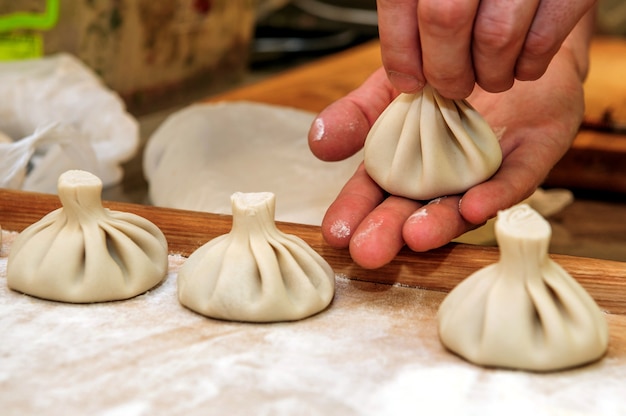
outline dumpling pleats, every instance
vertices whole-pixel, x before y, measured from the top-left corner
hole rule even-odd
[[[180,302],[192,310],[210,317],[228,320],[259,322],[284,321],[301,319],[325,309],[334,297],[334,273],[326,261],[299,237],[285,234],[277,229],[274,222],[274,195],[270,193],[238,194],[233,195],[233,226],[231,232],[210,241],[193,253],[181,268],[178,277],[178,293]]]
[[[372,127],[365,142],[364,164],[367,172],[378,185],[391,194],[419,200],[425,200],[460,193],[492,176],[500,166],[502,157],[499,142],[488,123],[467,102],[445,99],[428,85],[418,94],[400,94],[382,113]]]
[[[522,205],[500,213],[496,227],[501,254],[499,262],[476,272],[463,281],[449,293],[440,306],[438,314],[440,338],[446,347],[470,361],[480,365],[515,368],[537,371],[551,371],[580,365],[600,358],[605,352],[608,345],[608,328],[605,317],[593,299],[578,282],[548,256],[547,249],[550,233],[549,224],[527,206]],[[521,217],[511,212],[526,211]],[[523,239],[519,233],[531,235]]]

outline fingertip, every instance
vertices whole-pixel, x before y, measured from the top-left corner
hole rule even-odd
[[[437,198],[415,212],[408,218],[403,227],[402,232],[403,238],[409,248],[414,251],[419,252],[423,252],[443,246],[466,231],[468,226],[459,213],[458,208],[459,197],[453,197]]]
[[[453,100],[463,100],[470,96],[473,91],[475,84],[475,80],[473,76],[473,72],[469,73],[466,72],[464,75],[458,77],[454,76],[452,80],[447,78],[433,77],[428,77],[429,84],[443,97]]]
[[[370,126],[369,122],[363,112],[349,101],[340,101],[332,104],[320,113],[313,121],[308,133],[308,143],[310,149],[315,156],[324,161],[339,161],[351,156],[362,148]]]
[[[329,155],[327,147],[324,142],[328,139],[322,112],[314,120],[308,132],[308,144],[311,151],[317,158],[326,161],[332,161],[332,152]]]
[[[477,186],[468,191],[459,202],[459,211],[464,220],[473,225],[479,225],[484,223],[497,215],[498,211],[509,208],[520,201],[518,195],[526,195],[521,190],[508,187],[503,183],[493,180]]]
[[[352,225],[347,220],[335,217],[327,214],[324,218],[321,229],[324,239],[331,247],[338,248],[347,248],[349,245],[353,229]]]
[[[350,253],[355,262],[365,268],[373,269],[381,267],[392,261],[405,244],[402,234],[402,228],[408,217],[421,205],[419,202],[399,197],[389,196],[360,222],[350,241]]]
[[[480,197],[476,197],[468,193],[459,203],[459,211],[464,219],[471,224],[480,224],[485,222],[497,213],[497,209],[493,208],[487,203],[478,203]]]
[[[383,220],[378,218],[367,218],[360,226],[350,241],[349,249],[352,259],[360,266],[367,269],[374,269],[382,267],[392,261],[404,244],[402,240],[398,238],[389,238],[391,235],[385,228]]]
[[[515,78],[521,81],[534,81],[539,79],[545,74],[552,59],[558,51],[560,47],[560,43],[550,37],[542,37],[531,32],[528,36],[525,44],[515,66]]]
[[[432,248],[430,243],[423,237],[424,234],[428,234],[428,219],[429,213],[425,206],[415,212],[412,216],[407,219],[407,221],[403,227],[402,233],[406,244],[410,249],[416,252],[424,252],[429,250]]]
[[[489,93],[499,93],[507,91],[513,87],[515,80],[513,73],[509,76],[504,76],[497,78],[483,79],[477,78],[476,82],[483,90]]]

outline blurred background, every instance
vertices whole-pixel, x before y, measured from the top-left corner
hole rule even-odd
[[[0,59],[22,59],[63,52],[74,54],[97,72],[108,86],[120,94],[133,114],[141,115],[180,104],[225,88],[353,46],[377,36],[376,0],[44,0],[0,0]],[[626,2],[619,0],[601,0],[597,29],[602,34],[626,35]]]

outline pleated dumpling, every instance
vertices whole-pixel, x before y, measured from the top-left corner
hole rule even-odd
[[[418,200],[427,200],[443,196],[461,193],[491,177],[500,166],[502,155],[498,139],[488,124],[476,110],[463,100],[451,100],[441,96],[431,87],[427,85],[421,92],[414,94],[400,94],[379,117],[372,127],[366,139],[364,150],[364,163],[367,172],[380,187],[392,194]]]
[[[302,319],[326,309],[334,296],[335,282],[334,272],[328,263],[305,242],[297,236],[285,234],[277,228],[274,221],[275,195],[269,192],[255,193],[236,193],[231,196],[233,222],[231,231],[210,241],[191,254],[178,273],[178,296],[181,304],[201,314],[214,318],[237,321],[258,322],[288,321]]]
[[[538,371],[551,371],[577,366],[599,359],[606,351],[609,339],[606,318],[593,299],[576,280],[547,255],[551,233],[550,224],[529,206],[524,204],[499,212],[495,228],[500,250],[499,261],[472,274],[452,290],[441,304],[438,313],[440,340],[449,349],[475,364]]]
[[[135,214],[110,210],[103,207],[101,199],[102,183],[98,177],[86,171],[72,170],[61,174],[58,181],[58,194],[63,207],[51,212],[21,232],[12,244],[7,266],[7,283],[10,288],[34,296],[51,300],[76,303],[82,303],[121,300],[141,294],[161,282],[166,275],[168,266],[168,245],[163,233],[151,222]]]

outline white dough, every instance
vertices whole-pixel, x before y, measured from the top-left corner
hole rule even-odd
[[[378,185],[391,194],[418,200],[428,200],[438,197],[461,193],[492,176],[500,166],[502,155],[498,139],[483,117],[465,101],[445,99],[428,85],[418,94],[400,94],[380,116],[372,127],[365,142],[364,162],[367,172]]]
[[[21,232],[12,245],[7,264],[7,284],[11,289],[45,299],[68,302],[81,303],[119,300],[133,297],[154,287],[166,276],[168,265],[168,245],[163,233],[151,222],[135,214],[109,210],[103,207],[101,199],[102,183],[99,178],[85,171],[71,170],[61,175],[58,180],[58,194],[63,207],[53,211]]]
[[[149,139],[144,156],[144,171],[149,184],[149,195],[153,205],[224,214],[231,214],[230,197],[234,192],[255,192],[262,190],[274,193],[280,202],[276,212],[276,220],[307,224],[320,225],[326,210],[346,182],[351,177],[362,160],[362,153],[340,162],[325,162],[318,159],[311,153],[307,141],[307,133],[316,114],[290,108],[249,102],[233,102],[213,104],[194,104],[170,116]]]
[[[319,312],[328,306],[334,295],[335,282],[334,272],[327,262],[299,237],[281,232],[274,223],[275,195],[268,192],[255,193],[236,193],[232,195],[233,226],[230,232],[208,242],[193,253],[180,269],[178,277],[178,298],[183,305],[199,313],[210,317],[227,320],[257,322],[286,321],[302,319]]]
[[[452,290],[441,304],[438,312],[439,332],[442,343],[450,350],[476,364],[539,371],[557,370],[580,365],[596,360],[603,356],[608,346],[608,326],[604,315],[591,297],[578,282],[547,255],[551,232],[549,223],[528,205],[519,205],[499,213],[496,224],[496,235],[500,250],[500,261],[474,273]]]

